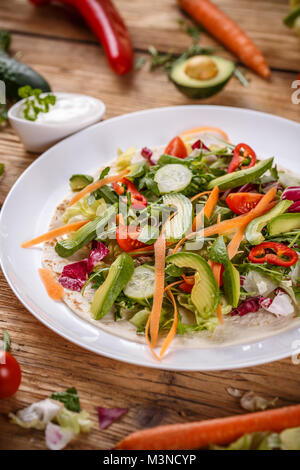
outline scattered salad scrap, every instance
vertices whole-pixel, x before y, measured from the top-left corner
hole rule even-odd
[[[51,450],[60,450],[67,446],[78,434],[91,432],[92,424],[89,415],[85,410],[81,410],[78,396],[76,388],[72,387],[63,392],[55,392],[47,399],[40,401],[14,413],[9,413],[9,417],[11,422],[27,429],[31,428],[45,431],[46,446]]]
[[[12,396],[16,393],[19,388],[21,381],[21,370],[20,366],[18,362],[9,351],[10,351],[11,347],[11,340],[8,332],[4,330],[3,335],[2,347],[0,351],[0,398],[8,398]]]
[[[117,420],[122,416],[128,413],[128,408],[109,408],[97,407],[98,415],[100,430],[102,430],[106,429]]]
[[[299,264],[300,215],[298,206],[300,186],[289,185],[289,172],[278,171],[271,157],[263,161],[247,143],[233,145],[223,130],[207,127],[198,127],[175,136],[168,145],[158,149],[150,149],[119,151],[116,162],[100,171],[100,176],[94,179],[88,175],[73,175],[73,193],[60,208],[61,221],[69,223],[21,245],[26,248],[46,240],[61,270],[49,269],[56,286],[48,291],[58,299],[60,290],[70,298],[76,295],[76,305],[85,305],[87,317],[100,322],[103,317],[113,325],[121,320],[129,328],[135,327],[137,335],[143,335],[154,356],[159,360],[169,347],[176,335],[201,335],[204,330],[213,337],[215,331],[251,313],[258,313],[271,321],[282,318],[292,322],[299,314],[300,283]],[[160,355],[154,350],[161,343]]]
[[[160,426],[136,432],[131,434],[117,444],[116,449],[123,450],[174,450],[205,449],[218,450],[221,446],[230,445],[225,449],[234,450],[300,450],[300,405],[287,407],[242,415],[197,422]]]
[[[298,0],[290,0],[290,11],[286,16],[283,21],[284,21],[285,25],[297,32],[299,35],[300,33],[300,1]]]

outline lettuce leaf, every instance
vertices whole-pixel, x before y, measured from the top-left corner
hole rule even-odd
[[[71,411],[63,407],[56,416],[55,420],[62,428],[66,428],[77,434],[80,433],[85,433],[89,432],[92,427],[92,422],[89,418],[89,413],[84,410],[78,413]]]
[[[79,220],[83,220],[87,219],[92,220],[97,217],[103,215],[107,207],[105,200],[103,198],[97,199],[93,198],[92,202],[88,194],[82,198],[74,204],[72,206],[68,207],[63,216],[64,223],[68,223]]]

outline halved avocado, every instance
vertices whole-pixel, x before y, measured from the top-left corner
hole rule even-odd
[[[134,264],[132,259],[127,253],[122,253],[112,264],[105,280],[95,293],[90,309],[93,318],[98,320],[105,316],[111,309],[116,299],[127,284],[132,276],[134,271]]]
[[[169,78],[182,93],[191,98],[197,98],[202,99],[207,98],[221,91],[233,74],[236,65],[231,61],[217,56],[203,56],[195,56],[188,59],[175,62],[169,74]]]
[[[287,233],[296,230],[300,230],[300,213],[287,213],[278,216],[274,218],[269,222],[268,227],[268,231],[270,236],[275,236],[283,233]]]
[[[196,270],[195,277],[195,283],[191,293],[191,300],[197,310],[196,319],[197,323],[201,323],[202,319],[207,319],[214,314],[219,303],[220,297],[219,290],[215,278],[211,269],[206,260],[199,255],[193,253],[181,252],[167,257],[166,262],[174,264],[179,267],[184,267],[194,269]]]

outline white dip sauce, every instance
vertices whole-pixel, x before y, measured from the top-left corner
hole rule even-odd
[[[70,123],[71,124],[80,123],[82,120],[92,116],[99,110],[99,101],[88,96],[67,94],[56,95],[56,105],[50,105],[50,109],[48,113],[39,113],[36,122],[37,123],[55,125],[66,124]],[[24,119],[23,110],[22,108],[20,112],[20,117]]]

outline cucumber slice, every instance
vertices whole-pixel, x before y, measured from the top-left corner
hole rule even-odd
[[[185,196],[181,194],[171,194],[163,196],[163,204],[172,207],[176,209],[176,215],[172,219],[167,221],[165,225],[165,231],[166,239],[171,242],[177,241],[181,239],[190,231],[192,224],[192,213],[193,211],[192,204],[189,199]]]
[[[142,265],[135,268],[133,274],[124,291],[125,295],[133,300],[140,301],[153,297],[154,293],[155,285],[155,270],[150,266]]]
[[[162,194],[173,192],[179,192],[184,190],[190,183],[193,175],[191,170],[185,166],[181,164],[169,164],[165,165],[158,170],[155,175],[154,180],[158,185],[159,192]]]

